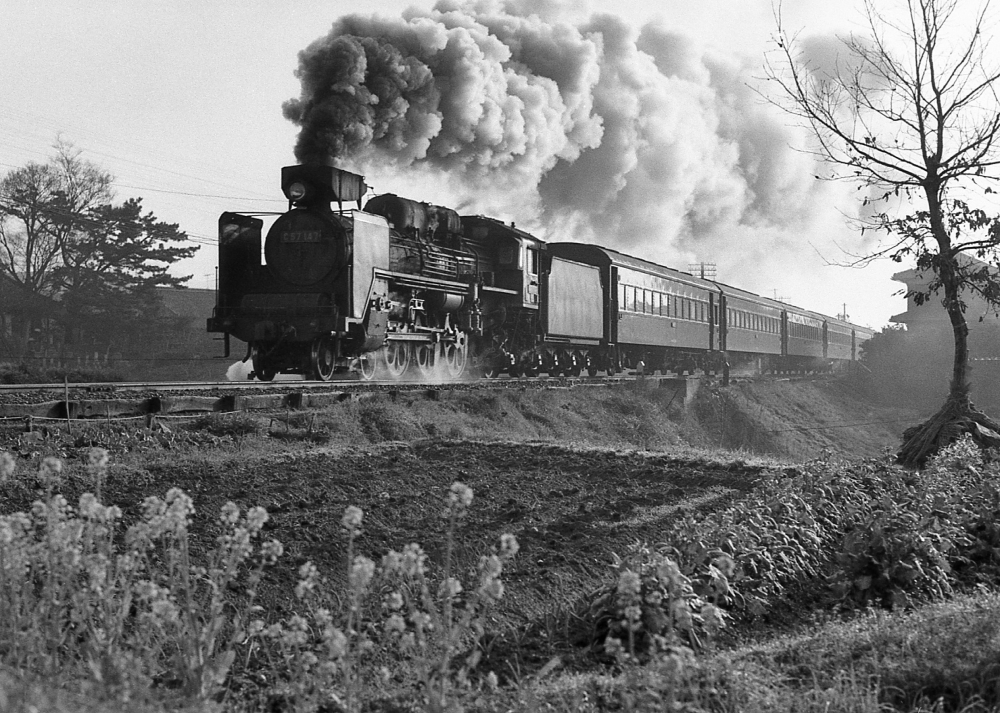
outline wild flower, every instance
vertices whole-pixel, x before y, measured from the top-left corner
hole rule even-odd
[[[350,506],[345,509],[341,522],[344,529],[353,534],[357,535],[363,520],[363,511],[359,508],[355,506]]]
[[[406,623],[402,616],[394,613],[387,618],[383,626],[385,631],[390,634],[401,635],[406,631]]]
[[[420,546],[414,542],[404,547],[400,564],[400,571],[403,576],[409,578],[418,578],[424,576],[425,570],[426,555]]]
[[[260,549],[260,554],[265,565],[272,565],[283,555],[283,546],[281,542],[275,539],[271,539],[264,543]]]
[[[239,518],[240,510],[238,506],[230,501],[224,504],[221,510],[220,517],[220,522],[225,525],[235,525]]]
[[[500,550],[502,559],[509,559],[515,557],[519,550],[519,544],[515,536],[506,532],[505,534],[501,535],[501,545]]]
[[[310,561],[308,561],[299,568],[299,580],[295,588],[295,594],[298,599],[302,600],[310,593],[314,591],[319,579],[318,568]]]
[[[327,638],[327,645],[329,654],[331,659],[336,660],[343,659],[347,652],[348,648],[348,641],[346,636],[343,631],[338,628],[334,628],[330,632]]]
[[[349,584],[352,590],[361,593],[366,591],[375,573],[375,563],[366,557],[360,555],[355,558],[350,570],[349,577]]]
[[[397,611],[402,608],[404,603],[402,595],[397,591],[393,591],[385,597],[385,607],[392,611]]]
[[[455,597],[462,592],[463,588],[460,581],[453,577],[449,577],[443,581],[439,589],[439,596],[443,598],[451,598]]]
[[[39,476],[42,482],[50,487],[57,487],[61,479],[61,475],[63,468],[63,462],[57,458],[49,456],[43,459],[40,465]]]
[[[98,447],[93,447],[88,453],[88,467],[92,469],[106,469],[109,463],[109,454],[104,448]]]
[[[258,534],[269,519],[269,515],[266,509],[259,506],[250,509],[247,514],[246,521],[246,529],[253,535]]]
[[[451,485],[448,500],[448,506],[444,516],[452,516],[461,517],[470,505],[473,499],[473,490],[464,484],[456,481]]]
[[[617,588],[618,594],[626,596],[637,596],[641,591],[642,583],[639,574],[630,570],[626,570],[620,574]]]

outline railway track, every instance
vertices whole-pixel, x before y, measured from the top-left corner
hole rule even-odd
[[[370,380],[317,381],[295,380],[268,382],[140,382],[0,385],[0,420],[26,419],[133,418],[144,416],[192,414],[196,413],[320,407],[379,393],[425,392],[432,398],[441,398],[444,393],[475,390],[536,389],[602,387],[641,381],[651,388],[669,386],[687,395],[693,392],[702,377],[620,374],[608,377],[549,377],[515,378],[504,376],[496,378],[458,381],[428,382],[393,380]]]

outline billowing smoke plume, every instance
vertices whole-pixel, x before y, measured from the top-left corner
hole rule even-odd
[[[810,250],[803,235],[815,235],[818,218],[842,226],[842,218],[829,204],[829,184],[816,182],[813,158],[789,147],[798,141],[784,116],[747,85],[760,73],[761,57],[742,58],[708,50],[659,21],[636,30],[614,15],[594,15],[581,25],[562,20],[552,2],[441,0],[431,11],[411,9],[400,18],[349,16],[336,20],[330,32],[300,53],[301,96],[284,104],[285,116],[302,127],[295,152],[301,162],[332,159],[367,174],[377,186],[384,175],[420,176],[449,187],[451,204],[467,213],[476,212],[510,220],[546,239],[597,242],[643,257],[686,268],[691,259],[718,262],[722,280],[771,295],[772,277],[788,272],[785,257]],[[761,266],[755,277],[738,274],[749,262]],[[437,195],[412,197],[444,203]],[[802,271],[804,288],[813,279]]]

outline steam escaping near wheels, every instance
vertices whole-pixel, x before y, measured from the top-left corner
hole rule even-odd
[[[252,363],[248,360],[247,362],[238,361],[229,366],[226,372],[226,380],[232,382],[246,382],[251,379],[251,375],[253,371]],[[272,381],[295,381],[304,380],[303,376],[295,374],[283,374],[279,373],[274,376]],[[262,381],[259,379],[253,379],[256,381]]]
[[[233,382],[246,382],[249,378],[252,371],[252,366],[249,361],[246,362],[238,361],[229,366],[226,372],[226,380]]]

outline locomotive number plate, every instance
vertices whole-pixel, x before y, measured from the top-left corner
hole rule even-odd
[[[317,243],[322,242],[322,231],[316,230],[301,230],[299,231],[286,231],[281,234],[281,241],[284,243]]]

